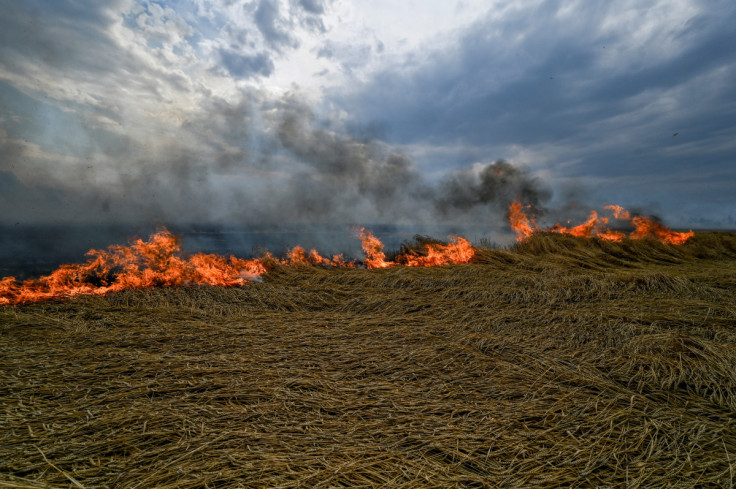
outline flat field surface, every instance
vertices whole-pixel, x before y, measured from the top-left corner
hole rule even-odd
[[[261,282],[230,289],[201,286],[128,291],[104,297],[80,297],[64,302],[0,308],[0,487],[29,488],[464,487],[732,487],[736,479],[736,235],[703,232],[682,247],[627,241],[620,244],[553,236],[536,236],[511,251],[479,250],[472,264],[423,269],[395,268],[380,270],[276,267]]]

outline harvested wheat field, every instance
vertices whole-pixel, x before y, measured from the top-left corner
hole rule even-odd
[[[202,286],[124,291],[108,295],[0,308],[0,404],[0,487],[29,488],[449,487],[732,487],[736,478],[736,235],[700,232],[681,247],[648,240],[612,242],[555,235],[535,235],[510,250],[478,249],[470,264],[428,268],[393,267],[377,270],[277,265],[259,282],[233,288]]]

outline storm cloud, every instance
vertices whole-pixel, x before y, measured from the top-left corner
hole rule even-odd
[[[0,25],[0,224],[53,222],[86,223],[401,223],[414,225],[480,223],[502,231],[509,200],[519,199],[538,213],[611,202],[658,212],[668,222],[679,226],[726,227],[734,226],[736,175],[736,56],[733,52],[736,7],[723,2],[661,1],[603,3],[572,1],[493,2],[429,3],[419,12],[380,1],[370,8],[357,4],[314,0],[73,2],[0,2],[4,12]]]
[[[665,1],[601,3],[595,2],[532,2],[533,8],[507,6],[502,15],[495,8],[459,33],[457,37],[440,47],[431,45],[377,72],[359,89],[338,87],[333,95],[360,122],[370,121],[383,125],[388,142],[422,148],[432,163],[431,153],[455,146],[463,149],[457,153],[490,154],[524,159],[534,168],[548,172],[554,187],[574,179],[590,187],[598,202],[617,201],[630,205],[657,206],[681,225],[687,225],[696,208],[711,216],[711,226],[725,218],[724,225],[733,221],[734,201],[730,190],[736,183],[736,166],[728,164],[736,159],[736,107],[733,103],[736,77],[735,32],[730,26],[736,21],[736,7],[720,2],[688,2],[688,10]]]

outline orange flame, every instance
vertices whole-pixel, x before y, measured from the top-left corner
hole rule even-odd
[[[628,220],[631,219],[630,212],[621,206],[611,204],[613,205],[607,205],[603,207],[606,209],[612,211],[615,218],[618,219]]]
[[[86,254],[89,258],[85,264],[64,264],[49,275],[20,282],[13,277],[0,278],[0,305],[7,305],[70,297],[83,294],[90,295],[102,295],[126,289],[136,289],[160,286],[176,286],[194,284],[204,284],[220,286],[242,286],[268,272],[264,263],[275,263],[294,266],[309,265],[331,266],[345,268],[354,268],[357,263],[346,260],[342,255],[334,255],[332,259],[322,257],[314,248],[308,252],[301,246],[296,246],[287,253],[286,259],[280,260],[269,253],[258,259],[247,260],[210,254],[197,253],[187,258],[181,257],[181,249],[177,238],[168,231],[164,230],[152,235],[148,241],[138,240],[127,246],[112,245],[106,250],[91,250]],[[367,268],[384,268],[400,264],[425,267],[456,263],[467,263],[474,255],[474,250],[467,239],[454,237],[450,244],[426,244],[426,255],[412,252],[398,256],[396,262],[386,260],[382,242],[369,231],[361,227],[359,235],[366,258],[364,262]]]
[[[450,243],[446,245],[435,243],[426,244],[426,255],[411,251],[397,256],[395,261],[387,261],[383,250],[384,246],[382,242],[369,231],[361,227],[359,236],[362,242],[362,247],[366,257],[364,262],[367,269],[380,268],[385,268],[399,264],[412,267],[429,267],[450,264],[460,264],[469,262],[473,257],[475,253],[470,242],[466,239],[458,236],[452,238]]]
[[[626,237],[625,233],[608,229],[604,226],[609,222],[609,218],[599,216],[596,211],[592,211],[589,217],[585,223],[572,227],[565,227],[558,223],[548,229],[540,230],[535,221],[524,213],[522,203],[513,200],[509,208],[509,222],[517,237],[517,241],[521,241],[537,232],[552,232],[585,238],[596,237],[611,241],[620,241]],[[640,239],[648,237],[655,238],[666,244],[681,245],[694,235],[694,231],[684,232],[673,232],[661,224],[647,217],[641,216],[632,217],[629,211],[619,205],[608,205],[603,208],[612,211],[614,219],[629,221],[636,228],[627,236],[631,239]]]
[[[384,244],[368,230],[361,228],[359,234],[362,244],[362,249],[366,256],[365,261],[366,268],[370,269],[379,268],[386,268],[394,265],[397,263],[390,261],[386,261],[386,256],[383,250]]]
[[[599,218],[598,213],[593,209],[585,223],[569,228],[562,226],[559,223],[552,227],[549,231],[580,237],[591,237],[596,234],[598,230],[602,229],[602,226],[608,222],[608,218]]]
[[[65,264],[49,275],[19,283],[12,277],[3,278],[0,282],[0,304],[12,304],[69,297],[81,294],[100,295],[125,289],[194,284],[204,284],[224,286],[234,286],[243,285],[265,273],[266,269],[259,260],[245,260],[233,257],[227,258],[217,255],[198,253],[186,259],[181,257],[179,243],[175,236],[164,230],[151,236],[148,241],[137,240],[129,246],[110,246],[107,251],[91,249],[87,254],[90,258],[85,264]]]
[[[509,208],[509,221],[512,228],[517,236],[517,241],[520,241],[530,236],[539,230],[534,220],[529,218],[524,212],[522,203],[518,201],[512,201]]]
[[[408,266],[419,267],[424,267],[439,266],[449,264],[458,264],[470,262],[474,255],[474,251],[469,241],[464,238],[459,237],[453,237],[450,244],[446,245],[429,243],[427,246],[427,256],[412,253],[404,254],[397,257],[397,261]]]
[[[626,234],[622,232],[618,231],[610,230],[603,230],[597,234],[597,237],[609,241],[621,242],[626,236]]]
[[[293,265],[330,265],[332,264],[330,260],[321,256],[314,248],[308,254],[302,246],[296,246],[287,253],[287,260],[282,263]]]
[[[336,255],[335,254],[331,260],[321,256],[314,248],[307,253],[303,247],[299,246],[296,246],[287,253],[287,259],[279,262],[283,264],[286,264],[294,266],[305,265],[310,265],[314,266],[318,265],[339,267],[344,268],[355,268],[355,263],[346,261],[341,254]]]
[[[355,268],[356,266],[355,262],[345,260],[342,254],[333,255],[332,261],[332,265],[336,267],[343,268]]]
[[[136,289],[159,286],[176,286],[192,284],[205,284],[219,286],[242,286],[266,273],[265,263],[278,263],[288,265],[314,265],[351,268],[356,266],[355,262],[346,261],[341,254],[330,259],[323,257],[314,249],[308,252],[299,245],[289,251],[285,260],[280,260],[267,253],[263,258],[248,260],[211,254],[198,253],[186,258],[182,256],[179,242],[173,234],[164,230],[152,235],[148,241],[138,240],[127,246],[114,245],[105,250],[91,250],[86,254],[89,258],[84,264],[64,264],[49,275],[20,282],[13,277],[0,278],[0,305],[5,305],[71,297],[82,294],[101,295],[126,289]],[[383,243],[368,230],[361,228],[358,235],[362,243],[366,268],[385,268],[398,265],[424,267],[468,263],[475,253],[469,241],[461,237],[452,237],[450,244],[429,243],[422,252],[412,251],[397,256],[395,261],[386,260]],[[629,220],[635,229],[628,237],[634,239],[653,237],[670,244],[682,244],[695,234],[674,232],[649,218],[640,216],[631,218],[629,212],[619,206],[605,206],[616,218]],[[603,226],[610,220],[592,211],[587,222],[569,228],[558,224],[545,231],[585,237],[595,236],[603,239],[619,241],[627,236],[623,233],[609,230]],[[533,219],[526,215],[520,202],[512,202],[509,209],[509,220],[519,241],[541,230]]]
[[[676,245],[683,245],[688,239],[694,235],[694,231],[684,232],[673,232],[661,224],[646,217],[640,216],[632,218],[632,223],[636,229],[631,233],[631,237],[636,239],[639,238],[651,237],[656,238],[665,243]]]

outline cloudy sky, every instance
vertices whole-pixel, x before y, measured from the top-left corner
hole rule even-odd
[[[736,4],[731,0],[424,0],[358,2],[347,0],[110,0],[0,0],[0,224],[28,223],[199,222],[234,224],[285,222],[397,223],[470,222],[502,227],[509,199],[520,199],[555,218],[566,211],[615,203],[657,215],[675,227],[736,227]]]

